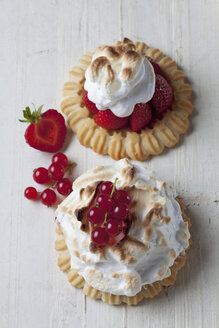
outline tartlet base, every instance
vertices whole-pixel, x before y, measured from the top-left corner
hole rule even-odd
[[[174,102],[172,106],[172,110],[167,110],[162,119],[155,122],[152,129],[148,128],[142,129],[139,133],[133,132],[127,128],[116,130],[106,130],[95,123],[88,110],[84,105],[82,99],[82,95],[85,78],[85,72],[91,61],[92,57],[92,53],[87,53],[80,58],[78,66],[71,69],[70,74],[70,80],[64,84],[63,93],[64,98],[61,103],[61,109],[68,119],[68,122],[73,132],[77,135],[79,142],[83,145],[91,148],[96,152],[104,155],[109,154],[113,159],[118,160],[125,157],[136,160],[143,161],[152,155],[158,155],[163,151],[165,147],[170,148],[176,145],[179,140],[180,135],[185,133],[188,130],[189,124],[188,116],[193,112],[193,107],[190,100],[191,96],[191,90],[189,84],[185,83],[183,71],[178,69],[176,63],[170,57],[166,56],[158,49],[151,48],[142,42],[135,42],[137,52],[150,57],[159,65],[164,75],[166,76],[174,91]],[[122,43],[118,41],[117,45]]]
[[[57,226],[56,230],[57,236],[55,243],[55,248],[58,253],[58,265],[61,271],[62,271],[66,274],[69,281],[73,287],[80,288],[82,289],[84,294],[92,298],[97,300],[99,299],[108,304],[113,305],[118,305],[122,303],[125,303],[129,305],[136,305],[145,298],[152,298],[158,295],[164,288],[174,284],[176,282],[177,278],[178,271],[184,266],[186,259],[186,253],[177,257],[174,262],[174,264],[170,267],[171,275],[163,280],[157,281],[151,284],[143,285],[141,291],[134,296],[116,295],[105,292],[100,291],[87,284],[83,277],[79,275],[77,271],[71,268],[71,262],[70,255],[62,232]],[[183,220],[188,223],[188,229],[191,225],[190,219],[185,212],[186,208],[183,202],[177,198],[176,199],[180,206],[182,213]],[[192,239],[190,236],[189,245],[186,251],[189,249],[192,244]]]

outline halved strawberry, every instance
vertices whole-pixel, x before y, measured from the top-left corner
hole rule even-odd
[[[94,102],[93,104],[93,102],[89,100],[88,95],[88,93],[85,89],[83,92],[82,98],[85,105],[92,114],[94,114],[98,113],[99,110],[97,108],[95,104]]]
[[[164,77],[158,74],[157,73],[156,78],[155,91],[153,96],[151,100],[153,106],[158,114],[160,114],[162,113],[169,108],[172,104],[174,99],[174,95],[172,87],[170,85]]]
[[[147,125],[148,125],[151,120],[152,116],[152,112],[151,107],[149,103],[140,103],[135,105],[134,110],[130,118],[130,126],[131,130],[135,132],[139,131]]]
[[[32,147],[39,150],[47,152],[52,152],[50,153],[57,152],[61,148],[64,142],[66,134],[66,129],[65,122],[63,117],[57,110],[51,109],[48,110],[41,115],[41,112],[43,105],[37,110],[35,109],[32,113],[28,106],[23,112],[24,120],[18,120],[24,122],[29,122],[31,123],[26,130],[25,135],[26,142]]]
[[[154,69],[155,74],[157,74],[161,71],[160,67],[151,57],[147,56],[146,57],[148,60],[152,65]]]
[[[129,117],[123,117],[121,118],[114,115],[110,109],[106,109],[108,110],[100,110],[94,118],[95,122],[102,127],[106,129],[118,129],[123,127],[128,123]]]

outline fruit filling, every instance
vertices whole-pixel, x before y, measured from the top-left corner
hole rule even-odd
[[[126,236],[129,230],[131,223],[131,216],[129,211],[131,204],[131,199],[129,193],[125,190],[118,190],[116,187],[117,177],[113,183],[109,181],[103,182],[99,185],[96,196],[90,207],[87,212],[87,218],[92,225],[91,239],[93,243],[99,246],[113,245],[116,244]]]
[[[114,114],[110,109],[102,110],[98,110],[96,106],[93,102],[89,100],[88,96],[88,92],[84,89],[82,97],[84,104],[90,112],[95,122],[100,126],[106,129],[120,129],[125,127],[129,127],[133,132],[140,132],[144,128],[152,128],[156,120],[161,119],[163,114],[169,109],[170,109],[174,99],[174,95],[173,90],[171,86],[167,80],[163,75],[159,65],[155,62],[151,58],[146,56],[147,60],[150,62],[153,67],[155,75],[155,90],[153,96],[149,102],[145,103],[137,103],[134,107],[132,114],[126,117],[119,117]]]

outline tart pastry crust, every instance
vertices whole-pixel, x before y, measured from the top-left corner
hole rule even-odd
[[[70,74],[70,81],[64,84],[63,93],[64,98],[61,103],[61,109],[68,119],[68,122],[72,130],[77,136],[81,144],[91,148],[96,152],[103,155],[108,154],[115,160],[127,157],[136,160],[143,161],[152,155],[158,155],[163,151],[165,147],[170,148],[176,145],[179,140],[180,135],[185,133],[188,130],[189,124],[188,116],[193,112],[193,107],[190,100],[191,96],[191,90],[189,84],[185,83],[183,71],[178,69],[176,63],[170,57],[166,56],[158,49],[151,48],[142,42],[135,42],[137,52],[150,57],[158,64],[174,90],[174,102],[172,106],[172,110],[167,110],[164,114],[162,119],[155,122],[152,129],[148,128],[142,129],[139,133],[133,132],[127,128],[116,130],[107,130],[97,125],[91,116],[89,111],[84,105],[82,99],[85,77],[85,72],[91,61],[93,53],[87,53],[80,58],[78,66],[71,69]],[[122,42],[117,42],[116,46],[122,44]]]
[[[68,280],[73,287],[82,288],[84,294],[96,300],[100,299],[105,302],[111,305],[118,305],[122,303],[125,303],[129,305],[136,305],[145,298],[152,298],[158,295],[164,288],[174,284],[176,282],[178,271],[184,266],[186,259],[186,254],[181,255],[176,258],[174,264],[170,267],[171,275],[163,280],[142,286],[141,291],[134,296],[116,295],[100,291],[87,284],[83,277],[79,275],[77,271],[71,268],[71,263],[70,254],[64,239],[64,237],[59,225],[56,229],[57,237],[55,243],[55,248],[58,253],[58,263],[60,270],[64,272],[67,276]],[[188,227],[190,230],[191,224],[189,217],[185,213],[186,208],[183,202],[177,198],[176,199],[180,206],[182,213],[183,220],[188,223]],[[189,249],[192,244],[192,239],[190,236],[189,245],[186,251]]]

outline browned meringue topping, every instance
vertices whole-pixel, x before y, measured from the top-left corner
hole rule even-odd
[[[137,254],[139,257],[139,253],[144,252],[147,250],[147,246],[142,242],[136,238],[128,235],[121,242],[116,245],[111,247],[112,252],[117,256],[122,263],[129,264],[134,264],[137,260]]]
[[[106,75],[105,82],[106,85],[114,81],[115,75],[113,69],[111,65],[114,61],[121,59],[123,63],[123,67],[121,76],[123,81],[127,81],[131,79],[136,67],[137,67],[141,57],[138,53],[134,44],[130,39],[124,38],[123,42],[119,42],[114,46],[102,46],[98,47],[94,54],[94,58],[90,66],[91,75],[93,79],[96,79],[98,75],[101,68],[105,67],[106,70],[105,77]]]

